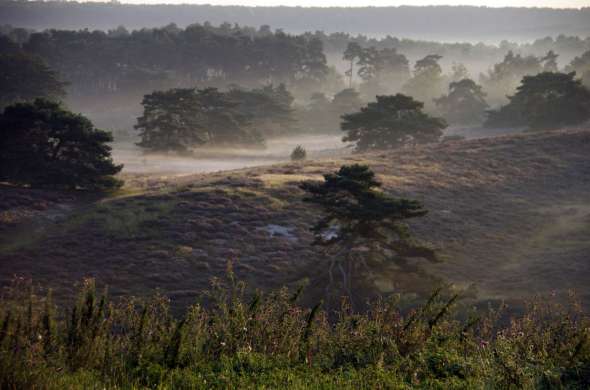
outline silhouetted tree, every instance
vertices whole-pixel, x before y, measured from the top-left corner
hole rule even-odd
[[[437,99],[435,99],[435,103],[447,121],[454,124],[481,124],[485,119],[485,113],[489,106],[485,100],[485,94],[480,86],[470,79],[464,79],[459,81],[450,83],[448,95],[444,95]]]
[[[261,88],[248,90],[234,86],[226,93],[228,99],[235,104],[235,110],[240,113],[243,117],[248,119],[252,127],[264,136],[275,136],[285,134],[294,131],[296,120],[292,106],[294,99],[291,93],[287,90],[285,85],[281,84],[275,87],[271,84]]]
[[[453,63],[451,71],[450,80],[452,82],[456,82],[460,81],[464,79],[470,79],[470,77],[468,69],[463,64],[459,63]]]
[[[40,58],[21,52],[10,54],[0,54],[0,110],[8,105],[21,101],[31,101],[37,98],[59,99],[65,97],[65,92],[64,88],[66,84],[60,81],[55,72],[50,69]]]
[[[579,79],[575,78],[575,72],[569,73],[544,72],[534,76],[525,76],[515,95],[509,97],[509,103],[496,111],[490,111],[486,126],[490,127],[509,126],[527,126],[533,130],[551,129],[566,126],[580,124],[590,119],[590,90],[584,87]]]
[[[196,146],[205,144],[208,140],[206,132],[203,126],[203,118],[198,115],[198,108],[200,104],[199,98],[194,89],[173,89],[166,91],[157,91],[144,96],[142,103],[144,110],[143,115],[138,118],[135,127],[139,131],[140,141],[137,146],[154,151],[171,151],[184,152]]]
[[[324,93],[313,93],[306,108],[298,112],[299,118],[298,120],[302,128],[314,133],[327,133],[334,132],[339,130],[339,116],[331,111],[331,101]]]
[[[349,79],[349,88],[352,88],[352,84],[354,73],[354,66],[355,62],[359,59],[362,53],[363,49],[358,43],[354,42],[349,42],[347,47],[343,54],[343,59],[350,62],[350,68],[344,73]]]
[[[359,67],[358,74],[363,81],[360,88],[364,96],[371,98],[378,94],[390,93],[399,91],[403,83],[407,81],[410,76],[408,59],[402,54],[399,54],[395,48],[389,48],[377,49],[373,46],[360,51],[358,62]]]
[[[207,88],[202,90],[190,89],[174,89],[166,91],[157,91],[145,96],[143,100],[144,112],[142,116],[138,118],[135,128],[139,130],[141,139],[138,146],[154,151],[168,151],[185,152],[195,147],[207,144],[219,146],[242,145],[263,145],[263,140],[260,134],[251,127],[249,117],[241,113],[238,108],[240,102],[214,88]]]
[[[407,81],[403,88],[404,93],[418,100],[426,103],[431,107],[433,99],[444,93],[444,79],[442,75],[442,69],[438,63],[438,62],[443,56],[431,54],[417,61],[414,67],[414,74],[412,78]]]
[[[376,101],[369,104],[358,112],[347,114],[342,117],[341,130],[348,132],[342,141],[349,142],[356,142],[356,151],[363,151],[371,149],[384,149],[397,148],[411,144],[419,144],[438,141],[442,134],[442,130],[447,126],[443,119],[429,116],[422,111],[423,103],[419,102],[408,96],[398,94],[391,96],[377,96]]]
[[[558,72],[558,68],[557,59],[560,56],[551,50],[546,53],[546,54],[541,60],[544,72]]]
[[[290,156],[291,160],[294,161],[298,161],[305,160],[307,155],[306,149],[301,146],[302,145],[297,145],[293,150]]]
[[[574,72],[581,77],[583,84],[588,88],[590,88],[590,50],[584,52],[581,56],[575,57],[571,62],[566,68],[566,72]]]
[[[300,187],[310,195],[304,199],[321,207],[325,215],[312,227],[316,243],[337,250],[329,267],[330,280],[334,266],[338,266],[343,276],[343,284],[351,296],[351,274],[355,268],[365,267],[368,272],[369,263],[387,261],[406,262],[408,258],[419,257],[434,261],[438,260],[434,251],[413,239],[405,222],[410,219],[425,216],[427,212],[420,202],[403,198],[396,199],[379,190],[381,183],[376,180],[374,172],[370,170],[368,166],[355,164],[342,166],[338,172],[326,174],[323,182],[304,182]]]
[[[123,183],[112,176],[122,169],[122,165],[114,165],[111,156],[111,149],[108,143],[113,141],[110,133],[94,128],[93,124],[84,116],[72,113],[62,108],[58,103],[42,99],[38,99],[30,103],[18,103],[7,107],[0,117],[0,180],[25,185],[72,189],[103,190],[117,188]]]
[[[345,114],[354,112],[358,110],[363,104],[359,94],[355,89],[347,88],[335,94],[332,100],[331,105],[331,111],[338,117]]]
[[[489,98],[493,105],[505,102],[507,95],[513,94],[523,77],[527,75],[535,75],[542,71],[541,59],[531,55],[523,57],[519,54],[515,54],[510,50],[506,55],[501,63],[495,64],[492,70],[486,75],[482,74],[480,77],[480,82],[483,86],[488,94]]]

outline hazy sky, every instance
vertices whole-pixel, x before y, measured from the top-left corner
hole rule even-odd
[[[122,0],[122,2],[137,3],[186,3],[203,4],[226,5],[269,6],[275,5],[298,6],[385,6],[408,5],[473,5],[478,6],[501,7],[509,6],[516,7],[543,7],[566,8],[573,8],[590,7],[590,0],[491,0],[487,1],[467,0],[458,1],[448,0],[406,0],[402,1],[384,0],[374,0],[370,1],[364,0],[207,0],[203,1],[197,0]]]

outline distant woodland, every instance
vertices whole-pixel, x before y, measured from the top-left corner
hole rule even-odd
[[[109,30],[123,24],[132,29],[144,27],[155,27],[173,23],[183,27],[193,23],[203,23],[207,21],[216,24],[227,22],[253,26],[269,25],[282,28],[291,33],[320,30],[328,33],[341,31],[344,25],[349,33],[373,36],[393,35],[411,38],[444,41],[498,41],[504,39],[516,40],[523,39],[529,40],[548,35],[590,35],[590,8],[565,10],[520,8],[454,7],[448,6],[414,7],[407,6],[380,8],[369,7],[357,8],[248,7],[234,6],[190,5],[140,5],[120,4],[116,2],[102,3],[2,1],[0,5],[0,24],[7,24],[36,29],[54,28],[61,29],[78,29],[83,28]]]

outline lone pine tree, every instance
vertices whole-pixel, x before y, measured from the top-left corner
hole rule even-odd
[[[420,257],[434,262],[439,261],[434,250],[420,243],[413,238],[405,222],[410,219],[422,217],[428,213],[421,203],[415,200],[393,197],[380,190],[381,183],[376,180],[374,172],[366,165],[343,165],[338,172],[326,174],[324,182],[303,182],[300,187],[309,195],[303,200],[316,204],[322,208],[324,215],[312,228],[316,244],[336,249],[329,268],[330,280],[333,281],[332,272],[334,267],[338,267],[343,275],[343,283],[350,296],[351,276],[352,270],[361,266],[367,269],[369,262],[380,262],[390,260],[403,264],[410,258]]]

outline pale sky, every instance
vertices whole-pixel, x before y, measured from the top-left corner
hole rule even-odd
[[[402,1],[382,0],[374,0],[370,1],[366,0],[207,0],[203,1],[197,0],[122,0],[122,2],[129,3],[181,3],[202,4],[225,5],[264,6],[274,6],[278,5],[293,6],[348,6],[352,7],[363,6],[387,6],[410,5],[467,5],[497,7],[541,7],[564,8],[575,8],[590,7],[590,0],[492,0],[488,1],[466,0],[461,1],[445,0],[406,0]]]

